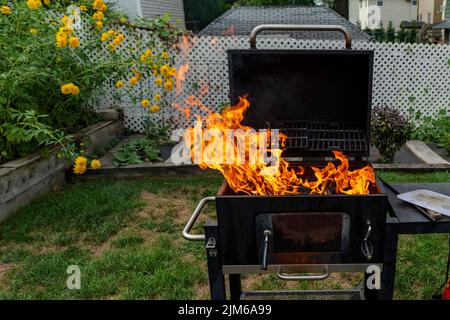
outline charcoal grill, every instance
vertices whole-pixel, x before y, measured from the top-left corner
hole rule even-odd
[[[311,166],[323,166],[333,158],[332,150],[342,151],[349,157],[351,170],[368,165],[369,147],[373,51],[351,50],[351,37],[345,29],[339,26],[261,25],[253,31],[250,40],[251,48],[247,50],[228,50],[231,103],[237,102],[240,96],[246,96],[251,105],[244,115],[243,124],[256,129],[266,128],[279,129],[287,136],[283,156],[294,168],[300,160],[307,173]],[[202,199],[182,232],[187,240],[205,241],[212,299],[225,299],[224,275],[228,274],[230,282],[230,295],[231,299],[270,296],[266,293],[243,293],[240,284],[240,275],[251,273],[258,274],[275,273],[282,280],[324,280],[333,272],[365,272],[370,265],[378,265],[382,270],[387,206],[387,197],[376,183],[369,195],[344,195],[340,194],[318,195],[303,194],[283,196],[252,196],[234,193],[225,181],[216,196]],[[314,30],[339,31],[346,37],[346,50],[256,50],[256,34],[266,30]],[[217,221],[207,221],[205,225],[205,235],[192,235],[190,232],[205,203],[216,202]],[[353,291],[326,293],[321,296],[329,298],[361,297]],[[277,293],[272,297],[307,297],[307,293]]]

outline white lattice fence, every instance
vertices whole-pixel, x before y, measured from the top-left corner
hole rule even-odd
[[[375,50],[373,92],[373,105],[381,105],[385,104],[396,107],[406,114],[412,109],[428,115],[436,115],[441,108],[450,109],[450,66],[448,62],[450,58],[450,46],[446,45],[437,46],[422,44],[407,44],[354,42],[353,49]],[[228,100],[228,71],[226,49],[249,48],[248,37],[209,37],[191,38],[192,47],[186,56],[181,52],[173,52],[177,67],[189,63],[189,69],[181,94],[170,96],[170,102],[184,105],[187,97],[193,95],[201,99],[202,103],[217,112]],[[124,110],[126,128],[131,130],[142,131],[142,121],[146,116],[174,118],[176,127],[181,128],[191,126],[194,119],[186,119],[174,108],[170,108],[163,113],[158,115],[149,114],[147,110],[143,109],[129,101],[123,101],[119,104]],[[344,41],[301,40],[284,37],[259,37],[258,42],[258,48],[275,49],[344,49]],[[127,49],[138,47],[139,41],[152,36],[149,32],[135,31],[136,43],[132,39],[133,35],[128,35]],[[116,103],[108,94],[104,97],[103,106],[109,106]],[[137,90],[151,90],[151,84],[141,83]],[[193,113],[201,113],[197,108]]]

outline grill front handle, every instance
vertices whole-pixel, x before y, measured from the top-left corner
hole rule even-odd
[[[263,24],[254,28],[251,33],[250,38],[250,45],[251,49],[256,49],[256,38],[258,34],[263,31],[335,31],[339,32],[343,34],[345,39],[345,45],[346,49],[351,49],[352,43],[352,39],[351,35],[346,28],[339,25],[300,25],[278,24]]]
[[[312,275],[300,275],[288,274],[282,273],[281,267],[280,266],[277,273],[277,277],[282,280],[291,281],[312,280],[322,280],[326,279],[330,276],[330,272],[328,264],[324,266],[324,271],[322,274]]]
[[[187,240],[194,241],[205,241],[205,235],[199,235],[201,234],[195,235],[190,233],[190,232],[198,217],[206,203],[211,202],[216,200],[216,196],[210,196],[212,197],[208,197],[204,198],[199,202],[192,215],[186,224],[182,232],[183,237]]]

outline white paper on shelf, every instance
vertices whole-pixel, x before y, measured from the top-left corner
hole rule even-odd
[[[402,200],[411,203],[420,207],[434,211],[450,217],[450,197],[433,191],[422,189],[418,189],[420,190],[416,190],[400,194],[397,197]]]

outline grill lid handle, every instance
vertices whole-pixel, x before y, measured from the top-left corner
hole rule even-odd
[[[339,25],[306,25],[272,24],[263,24],[255,27],[251,33],[250,38],[250,45],[251,49],[256,49],[256,38],[258,34],[263,31],[335,31],[340,32],[344,35],[345,39],[345,45],[346,49],[351,49],[352,41],[351,35],[348,30],[343,27]]]
[[[190,233],[191,230],[196,221],[204,206],[207,202],[215,201],[215,197],[213,195],[212,197],[208,197],[204,198],[199,202],[192,215],[186,224],[182,232],[183,237],[187,240],[196,241],[204,241],[205,239],[205,235],[195,235]]]

